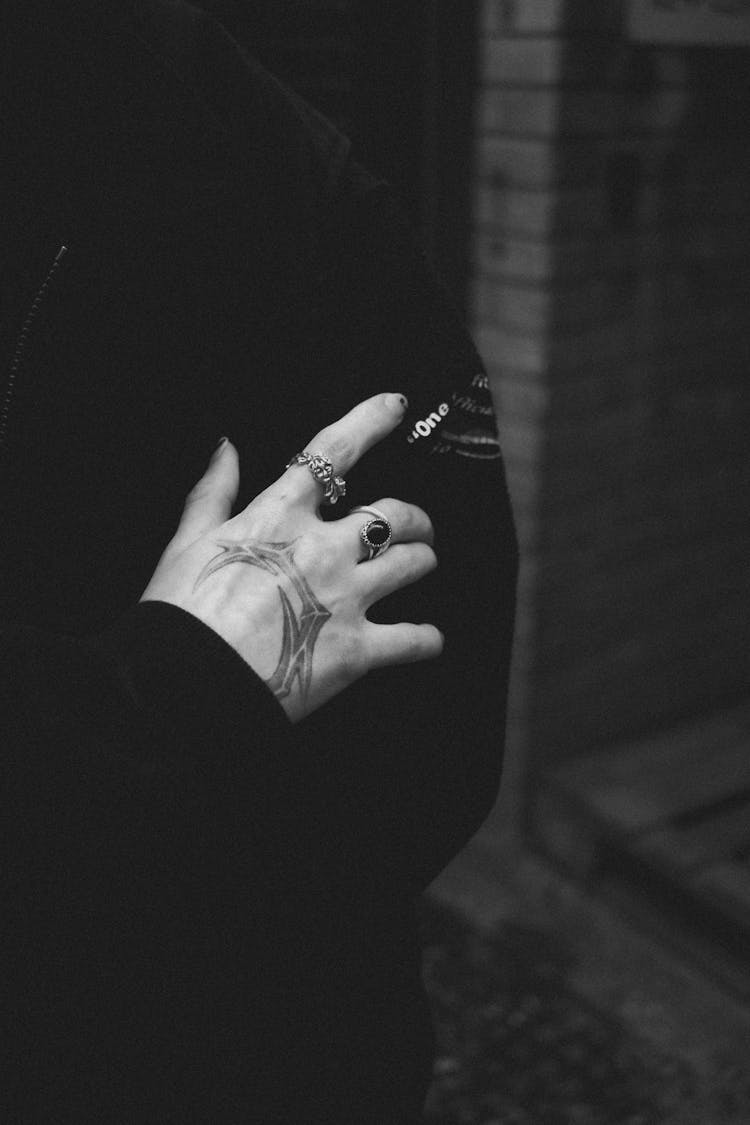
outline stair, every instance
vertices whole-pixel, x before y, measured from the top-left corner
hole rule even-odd
[[[606,897],[629,906],[650,929],[699,960],[702,966],[750,998],[750,700],[710,716],[574,760],[543,773],[533,807],[532,831],[535,844],[565,870]]]

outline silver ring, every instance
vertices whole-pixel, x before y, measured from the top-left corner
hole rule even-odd
[[[346,482],[342,477],[335,474],[332,462],[321,454],[304,451],[296,454],[287,464],[287,469],[296,464],[305,465],[309,468],[312,474],[324,487],[324,502],[333,505],[337,503],[338,499],[346,494]]]
[[[386,551],[392,542],[392,526],[384,513],[375,507],[369,506],[360,506],[352,509],[352,513],[361,512],[370,514],[374,517],[361,527],[359,533],[368,553],[367,561],[374,559]]]

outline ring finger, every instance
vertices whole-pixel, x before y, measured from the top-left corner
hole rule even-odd
[[[437,567],[437,558],[432,547],[423,542],[397,543],[385,553],[369,562],[364,566],[356,568],[354,579],[362,603],[366,610],[386,596],[425,577]]]

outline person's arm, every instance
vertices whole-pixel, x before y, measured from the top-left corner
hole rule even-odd
[[[176,1003],[192,1004],[209,972],[231,990],[260,956],[265,964],[276,955],[272,943],[253,934],[249,898],[259,904],[258,928],[275,902],[294,903],[321,874],[316,867],[316,824],[327,812],[316,805],[317,763],[293,741],[294,726],[368,671],[395,661],[416,661],[439,655],[443,637],[432,624],[401,622],[390,630],[366,621],[366,611],[378,599],[433,570],[432,529],[425,512],[400,501],[393,506],[394,545],[383,558],[363,565],[357,515],[326,524],[318,517],[324,488],[306,465],[294,464],[245,508],[232,515],[240,475],[236,450],[225,442],[188,498],[182,519],[138,605],[103,634],[80,641],[13,627],[0,632],[0,703],[2,718],[3,905],[14,1009],[41,1043],[49,1020],[56,1043],[81,1040],[76,1057],[92,1047],[88,1018],[117,1038],[116,1054],[136,1048],[147,1019],[173,1021]],[[399,394],[378,394],[320,432],[309,444],[344,472],[403,420],[405,402]],[[217,942],[227,951],[227,964],[206,963]],[[136,1014],[134,996],[149,1005],[150,1016]]]
[[[273,269],[295,278],[295,299],[277,331],[290,346],[284,378],[295,387],[292,399],[279,387],[279,409],[290,432],[298,432],[306,419],[320,421],[385,385],[401,385],[411,404],[403,428],[352,474],[347,499],[362,504],[391,496],[412,500],[427,511],[436,528],[437,574],[389,601],[386,616],[439,623],[447,635],[444,656],[429,667],[374,672],[314,715],[296,731],[301,758],[318,762],[328,813],[321,825],[331,855],[340,857],[342,885],[361,879],[379,881],[385,894],[424,886],[477,828],[495,800],[502,756],[517,563],[515,534],[494,427],[481,361],[467,334],[427,266],[392,191],[352,162],[350,142],[300,98],[275,80],[213,20],[185,4],[175,4],[163,19],[147,18],[143,37],[218,116],[235,158],[232,174],[237,244],[245,238],[243,206],[261,168]],[[439,424],[409,443],[407,435],[437,412]],[[258,231],[249,236],[244,259],[258,262]],[[258,381],[248,372],[246,393],[251,402]],[[252,319],[256,303],[250,282],[247,316]],[[442,438],[458,422],[457,440]],[[180,22],[181,35],[175,38],[173,20]]]
[[[235,516],[231,515],[240,484],[237,450],[224,438],[186,502],[182,517],[138,605],[101,635],[84,639],[55,636],[17,626],[0,629],[0,686],[5,739],[3,795],[10,817],[21,815],[27,827],[36,822],[48,790],[67,827],[74,827],[76,807],[106,811],[107,791],[132,775],[148,786],[148,778],[223,770],[239,758],[260,775],[289,765],[295,754],[288,721],[299,722],[373,667],[437,656],[443,644],[434,626],[403,623],[396,629],[379,629],[365,620],[365,610],[386,594],[429,573],[434,566],[429,519],[412,505],[400,504],[394,516],[394,539],[403,541],[379,567],[360,569],[356,519],[324,525],[317,512],[325,498],[322,484],[306,466],[295,464]],[[311,440],[313,451],[335,459],[342,473],[402,422],[407,401],[397,394],[379,394],[362,403]]]
[[[149,1087],[137,1059],[144,1048],[159,1059],[165,1041],[177,1050],[190,999],[209,968],[211,892],[222,863],[223,836],[233,812],[212,797],[219,783],[242,791],[242,812],[249,822],[265,824],[267,840],[282,803],[267,800],[270,786],[257,764],[272,755],[279,779],[300,777],[288,757],[290,723],[273,695],[231,646],[198,618],[170,604],[153,602],[136,605],[103,634],[81,640],[13,626],[0,629],[0,894],[2,898],[3,1038],[16,1082],[3,1086],[0,1105],[10,1115],[67,1113],[71,1091],[87,1091],[94,1104],[107,1090],[132,1092]]]
[[[103,872],[113,862],[126,863],[143,850],[145,827],[154,844],[160,835],[173,839],[187,827],[179,821],[190,791],[203,772],[227,770],[239,754],[260,754],[272,746],[277,756],[288,749],[289,722],[277,701],[237,652],[212,629],[191,614],[170,604],[154,602],[136,605],[102,634],[86,638],[61,636],[16,626],[0,628],[0,711],[2,715],[1,794],[3,826],[7,833],[2,869],[11,879],[11,888],[34,896],[35,877],[55,882],[63,896],[86,878],[84,868],[97,863]],[[62,862],[66,885],[55,880],[54,870]]]

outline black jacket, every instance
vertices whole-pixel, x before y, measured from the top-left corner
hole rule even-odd
[[[392,191],[353,163],[346,138],[267,74],[200,10],[167,0],[62,4],[10,1],[2,34],[0,361],[0,581],[5,996],[12,1075],[0,1088],[2,1121],[198,1122],[399,1120],[428,1053],[417,991],[417,952],[408,922],[412,900],[476,830],[495,800],[500,770],[516,573],[516,544],[481,360],[415,245]],[[389,388],[407,393],[411,407],[405,424],[349,473],[347,502],[364,504],[391,495],[423,505],[435,522],[439,570],[378,608],[382,620],[434,621],[447,635],[439,662],[373,673],[296,728],[235,652],[200,622],[171,605],[137,602],[219,435],[228,433],[240,451],[241,504],[247,503],[321,427],[365,397]]]

